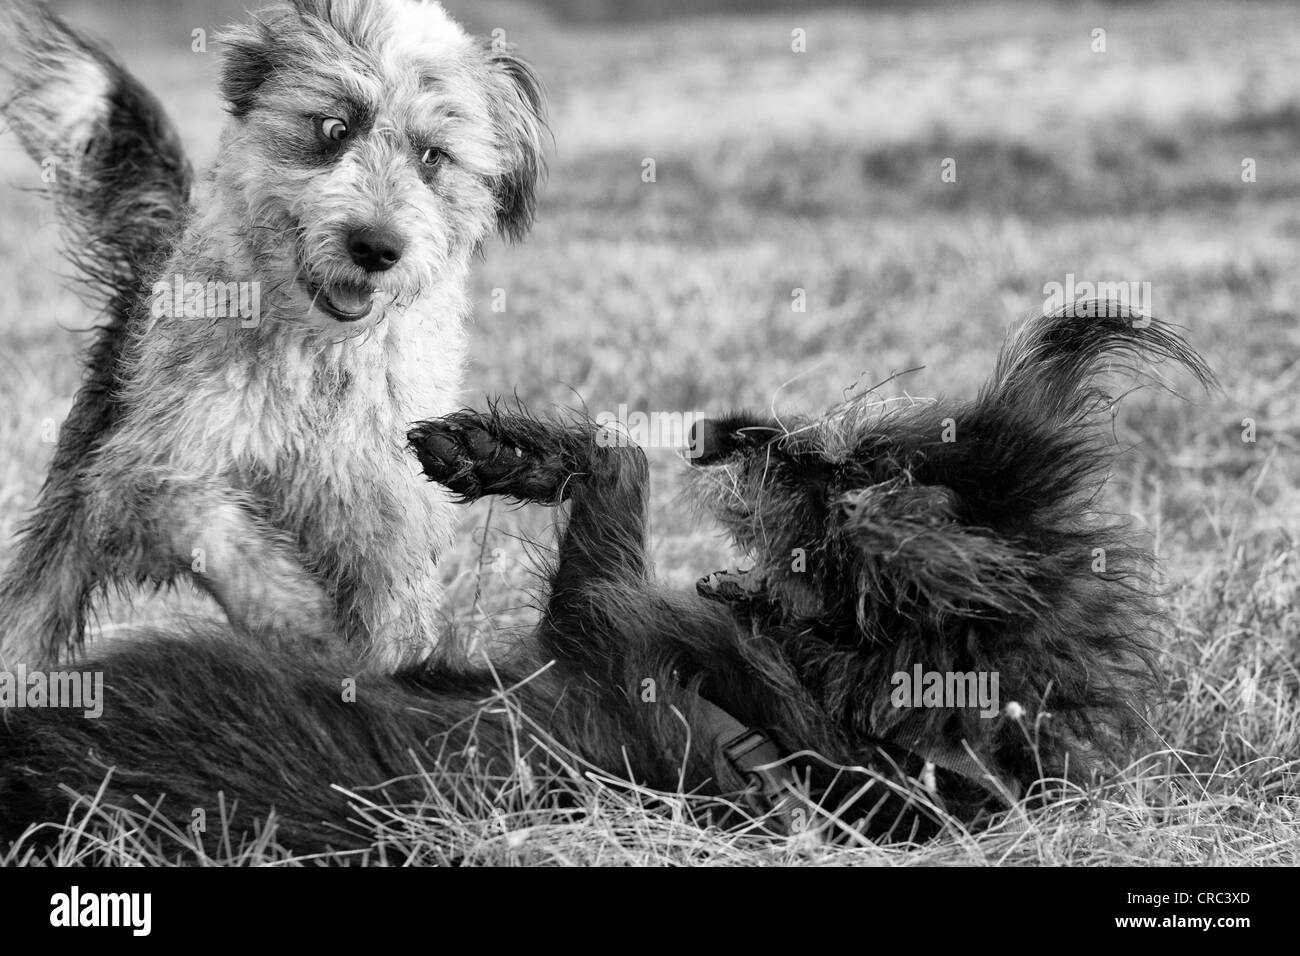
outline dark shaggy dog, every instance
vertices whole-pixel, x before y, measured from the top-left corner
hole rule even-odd
[[[908,405],[849,402],[821,420],[790,422],[743,414],[707,422],[694,432],[694,496],[728,531],[753,568],[705,577],[696,593],[667,593],[652,582],[645,549],[647,470],[641,450],[612,441],[593,424],[544,422],[522,414],[464,412],[418,425],[410,437],[427,475],[467,500],[491,494],[570,507],[541,621],[514,659],[489,672],[437,664],[357,674],[356,701],[344,701],[339,682],[357,666],[343,657],[297,657],[212,634],[142,639],[87,667],[107,672],[104,718],[90,721],[69,710],[15,710],[0,738],[0,833],[15,838],[30,822],[62,817],[71,791],[93,795],[110,766],[109,803],[164,799],[159,812],[184,831],[194,809],[239,801],[230,823],[238,834],[275,809],[282,843],[299,850],[363,846],[372,838],[331,783],[349,788],[388,780],[383,797],[402,805],[426,792],[419,766],[501,779],[524,763],[564,776],[556,755],[515,732],[521,721],[544,732],[583,762],[662,790],[733,796],[753,785],[792,824],[831,812],[872,837],[909,838],[933,830],[938,807],[971,824],[1053,779],[1086,782],[1140,729],[1157,615],[1144,573],[1151,557],[1131,531],[1098,511],[1097,497],[1112,455],[1104,414],[1113,404],[1093,381],[1096,371],[1149,358],[1176,360],[1208,384],[1211,373],[1171,330],[1142,318],[1056,315],[1027,324],[1004,348],[992,378],[974,401]],[[998,674],[1001,704],[991,716],[942,698],[926,708],[895,706],[899,679],[921,665],[928,672]],[[514,708],[483,705],[509,686]]]

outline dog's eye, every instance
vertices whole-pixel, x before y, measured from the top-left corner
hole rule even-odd
[[[322,120],[320,126],[320,133],[324,139],[337,142],[346,139],[349,134],[348,124],[344,120],[334,117],[329,117]]]
[[[440,165],[448,158],[448,154],[443,150],[437,147],[430,147],[425,149],[421,156],[421,162],[425,167],[434,168]]]

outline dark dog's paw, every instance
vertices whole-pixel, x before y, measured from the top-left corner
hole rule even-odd
[[[418,423],[407,435],[427,477],[442,484],[467,501],[496,493],[528,501],[553,502],[564,500],[572,469],[565,467],[560,445],[545,424],[527,417],[465,411],[442,418]]]

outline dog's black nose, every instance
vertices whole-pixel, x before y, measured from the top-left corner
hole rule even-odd
[[[379,272],[389,270],[401,257],[405,245],[400,237],[391,230],[377,227],[363,227],[350,232],[347,239],[347,248],[354,262],[369,272]]]
[[[692,465],[712,465],[738,452],[751,452],[765,447],[785,433],[779,425],[747,415],[730,415],[719,419],[702,418],[693,422],[687,440],[685,455]]]
[[[692,423],[688,436],[685,455],[693,464],[703,464],[717,457],[721,443],[718,439],[723,437],[719,432],[718,423],[712,419],[699,419]]]

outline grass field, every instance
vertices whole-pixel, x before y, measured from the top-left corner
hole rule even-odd
[[[1155,313],[1180,324],[1223,381],[1222,394],[1136,392],[1126,400],[1116,429],[1131,449],[1115,472],[1111,505],[1150,529],[1164,563],[1174,624],[1161,653],[1171,686],[1155,725],[1164,747],[1131,766],[1116,784],[984,835],[954,834],[922,847],[826,847],[706,830],[692,823],[689,799],[668,800],[677,813],[646,813],[638,796],[590,783],[590,809],[577,819],[538,813],[522,783],[516,803],[449,820],[432,793],[418,859],[477,863],[1300,864],[1300,491],[1300,328],[1300,20],[1288,4],[1059,7],[1026,3],[907,12],[833,12],[683,20],[628,29],[555,26],[538,14],[498,2],[473,15],[479,29],[500,25],[536,62],[550,89],[556,146],[537,230],[520,248],[491,247],[476,275],[473,361],[465,401],[511,392],[535,406],[585,403],[589,410],[716,411],[747,404],[816,411],[853,386],[922,365],[883,394],[968,394],[985,376],[1008,323],[1042,308],[1044,283],[1077,280],[1150,282]],[[66,413],[79,378],[75,355],[91,317],[63,281],[48,209],[31,193],[37,176],[8,136],[0,137],[0,431],[0,561],[43,476],[53,425]],[[454,627],[498,639],[529,615],[531,579],[519,532],[545,536],[550,514],[468,508],[460,545],[445,563]],[[191,24],[171,21],[143,39],[104,21],[126,60],[164,96],[198,159],[210,157],[220,120],[212,56],[189,52]],[[661,579],[685,586],[726,559],[725,543],[677,506],[682,465],[670,449],[654,449],[653,549]],[[173,849],[160,856],[124,829],[109,842],[75,833],[60,859],[87,862],[194,859]],[[107,622],[160,618],[198,600],[172,598],[109,608]],[[248,863],[284,858],[262,844],[228,856]],[[806,30],[807,53],[791,52],[793,29]],[[805,290],[806,312],[792,311],[792,289]],[[1093,52],[1093,29],[1105,29],[1106,53]],[[956,183],[940,179],[946,159],[955,160]],[[1256,441],[1242,441],[1243,419],[1255,421]],[[643,160],[654,159],[656,182],[643,182]],[[506,311],[492,311],[494,290],[505,290]],[[1245,159],[1254,160],[1255,182],[1242,182]]]

